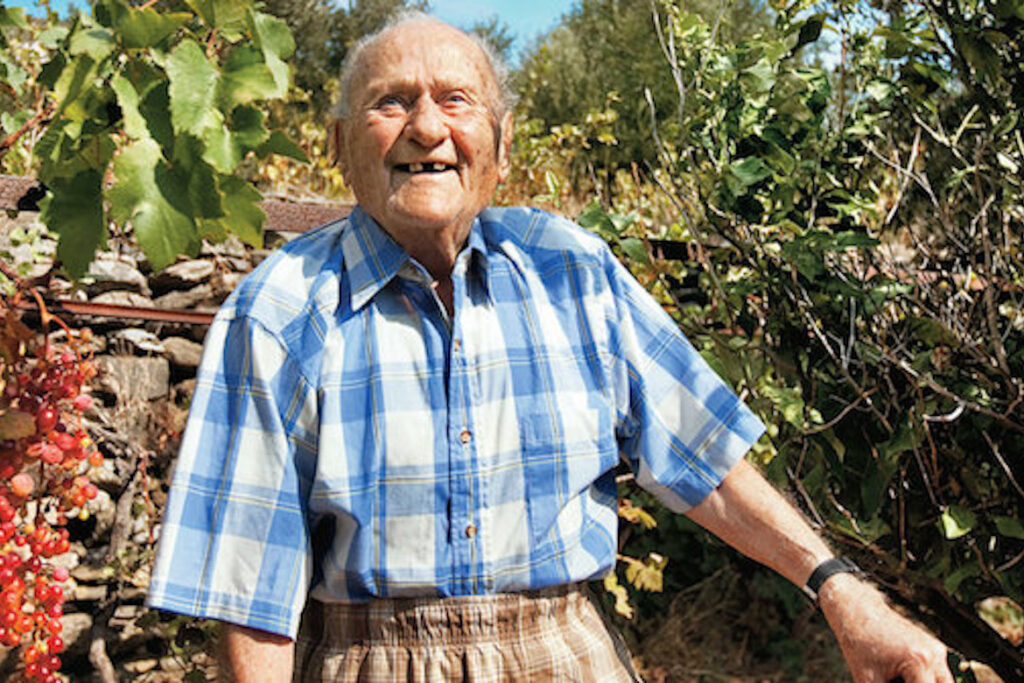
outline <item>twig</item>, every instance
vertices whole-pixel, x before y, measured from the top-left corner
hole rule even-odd
[[[920,373],[904,360],[892,358],[888,353],[882,352],[889,361],[894,363],[914,379],[924,383],[933,391],[962,405],[967,409],[980,414],[985,415],[995,420],[1005,427],[1015,432],[1024,434],[1024,426],[993,410],[972,401],[965,399],[939,384],[929,375]]]
[[[1011,470],[999,451],[998,445],[992,440],[986,432],[982,431],[982,435],[988,444],[995,458],[1006,474],[1009,480],[1018,493],[1024,498],[1024,490],[1016,480]]]
[[[9,135],[0,142],[0,157],[3,157],[24,134],[41,123],[51,115],[53,110],[53,103],[45,103],[37,112],[33,117],[28,120],[16,131]],[[37,103],[38,106],[43,103]]]
[[[848,414],[860,404],[862,400],[877,392],[877,388],[872,388],[857,398],[846,406],[833,418],[827,422],[821,425],[804,431],[804,435],[814,435],[828,430],[840,422]]]

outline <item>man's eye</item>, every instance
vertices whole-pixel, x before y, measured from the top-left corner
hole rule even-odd
[[[379,99],[376,104],[376,108],[381,109],[388,109],[400,107],[405,108],[405,102],[401,97],[393,95],[389,95]]]
[[[466,105],[471,103],[470,99],[465,95],[461,93],[449,93],[443,98],[442,103],[446,105],[455,106]]]

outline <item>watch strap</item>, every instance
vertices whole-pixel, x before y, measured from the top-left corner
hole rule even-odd
[[[827,579],[838,573],[849,573],[860,576],[864,572],[849,558],[839,556],[827,559],[818,565],[808,578],[806,583],[801,589],[812,601],[817,602],[820,589]]]

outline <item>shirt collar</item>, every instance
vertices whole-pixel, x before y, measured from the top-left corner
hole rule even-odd
[[[413,261],[400,245],[368,214],[358,204],[349,215],[349,228],[342,234],[341,243],[344,266],[351,294],[351,309],[355,311],[361,308],[389,283],[406,263]],[[478,270],[486,287],[487,249],[479,218],[475,218],[467,242],[468,271]]]

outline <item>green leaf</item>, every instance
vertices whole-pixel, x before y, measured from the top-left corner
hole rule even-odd
[[[771,168],[767,165],[758,157],[748,157],[740,161],[733,163],[728,171],[735,180],[741,189],[735,194],[740,194],[750,186],[755,184],[771,176],[772,172]]]
[[[133,9],[124,16],[118,24],[118,28],[123,44],[126,48],[135,49],[153,47],[158,45],[184,25],[191,19],[191,15],[187,13],[160,12],[150,7],[143,9]]]
[[[1014,517],[1000,516],[995,516],[993,520],[1000,535],[1015,539],[1024,540],[1024,526],[1020,519]]]
[[[969,533],[973,529],[977,522],[975,514],[967,508],[957,505],[950,505],[944,509],[940,518],[940,526],[944,536],[949,540],[953,540],[961,537]]]
[[[233,172],[241,160],[240,150],[234,141],[230,132],[222,124],[221,126],[209,128],[204,131],[201,139],[205,146],[202,158],[221,173],[228,174]]]
[[[266,64],[273,76],[277,89],[272,96],[276,98],[283,97],[287,94],[290,80],[290,73],[287,65],[283,60],[288,58],[294,52],[295,44],[290,31],[286,23],[278,18],[259,12],[253,12],[254,36],[258,45],[263,52]]]
[[[761,393],[771,400],[787,422],[801,430],[804,425],[804,401],[799,387],[787,387],[783,385],[767,384],[761,388]]]
[[[279,89],[274,75],[265,60],[262,52],[248,45],[241,45],[232,50],[222,68],[221,77],[218,83],[218,100],[222,109],[228,111],[240,104],[245,104],[257,100],[277,98]]]
[[[56,255],[73,279],[83,277],[93,259],[96,249],[104,245],[106,237],[106,224],[102,202],[102,175],[98,170],[86,169],[69,178],[59,177],[48,180],[50,194],[41,203],[41,220],[51,230],[60,235]]]
[[[223,217],[225,212],[220,191],[218,187],[218,175],[212,167],[201,158],[202,143],[190,135],[182,135],[176,141],[171,166],[187,188],[188,200],[194,217],[212,219]]]
[[[203,236],[212,239],[223,238],[229,233],[233,233],[246,243],[257,248],[263,247],[263,238],[262,227],[266,217],[260,206],[261,195],[253,186],[236,176],[222,178],[220,186],[225,214],[223,218],[201,221],[200,226]]]
[[[641,264],[649,264],[650,261],[646,247],[642,240],[635,237],[627,237],[619,240],[618,243],[623,252],[631,260]]]
[[[309,159],[303,149],[296,144],[286,135],[280,131],[273,131],[265,142],[257,148],[257,154],[261,157],[271,153],[291,158],[303,163],[309,163]]]
[[[188,0],[188,4],[200,17],[208,27],[230,32],[238,31],[244,27],[248,8],[250,3],[243,0]]]
[[[295,43],[287,23],[281,19],[262,12],[253,12],[253,21],[255,36],[260,48],[267,54],[271,54],[282,59],[288,59],[295,51]]]
[[[200,138],[205,130],[218,127],[223,123],[223,115],[215,107],[218,76],[217,70],[206,58],[201,48],[194,41],[188,40],[177,46],[171,54],[167,64],[167,71],[169,82],[170,111],[173,128],[176,133],[189,132]]]
[[[138,241],[154,269],[159,270],[172,263],[179,254],[191,254],[197,250],[199,243],[196,227],[191,217],[191,209],[185,200],[187,189],[181,179],[169,172],[157,143],[149,138],[130,144],[114,161],[115,184],[107,193],[113,217],[121,223],[131,223]]]
[[[825,14],[815,14],[807,19],[800,27],[796,45],[792,48],[794,52],[799,49],[808,44],[817,41],[821,34],[824,23]]]
[[[111,79],[111,87],[115,94],[122,113],[124,130],[135,141],[149,136],[149,132],[145,118],[139,112],[139,97],[133,85],[122,75],[118,74]]]
[[[36,40],[45,48],[51,50],[57,49],[61,42],[67,37],[68,33],[67,27],[61,26],[52,26],[43,30],[36,36]]]
[[[261,110],[248,106],[239,106],[231,113],[229,127],[232,132],[235,141],[242,151],[243,157],[246,152],[259,149],[267,142],[270,135],[263,124],[265,117]]]
[[[69,46],[69,52],[73,55],[87,55],[95,61],[100,62],[112,53],[116,46],[114,35],[110,30],[100,27],[85,28],[83,27],[71,35]]]
[[[81,108],[74,106],[78,98],[96,76],[96,64],[89,56],[83,55],[72,61],[69,67],[62,70],[54,85],[54,95],[59,103],[58,111],[76,119],[84,118],[88,113]]]
[[[150,136],[165,149],[173,147],[174,133],[171,121],[169,95],[169,84],[165,81],[153,87],[142,97],[139,108],[140,114],[144,117]]]
[[[27,28],[28,24],[25,15],[24,9],[20,7],[13,7],[9,8],[0,6],[0,28]]]

